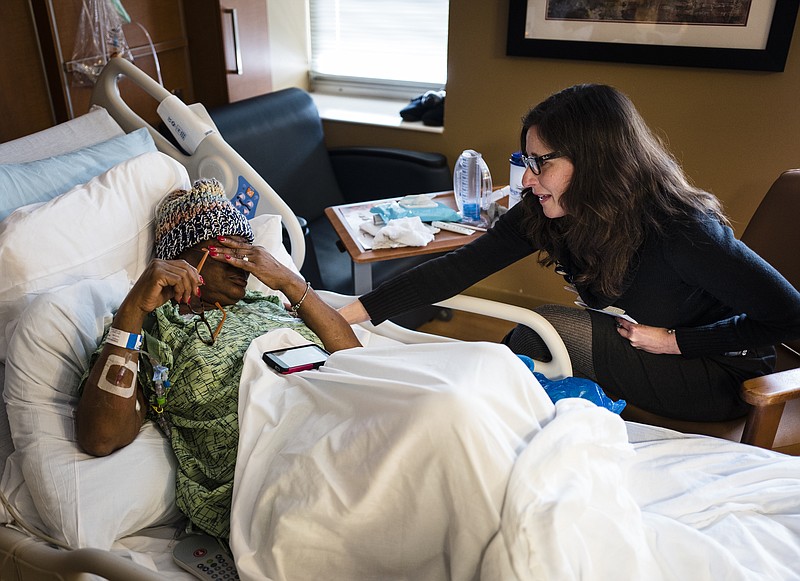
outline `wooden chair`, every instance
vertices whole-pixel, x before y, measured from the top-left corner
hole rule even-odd
[[[627,420],[666,427],[686,433],[707,434],[792,454],[800,455],[800,339],[776,346],[778,355],[776,371],[769,375],[748,380],[742,383],[742,396],[752,407],[746,418],[724,422],[694,422],[671,420],[628,405],[622,415]],[[800,169],[792,169],[781,174],[766,194],[740,239],[778,270],[796,288],[800,288],[800,232],[797,221],[800,217]]]

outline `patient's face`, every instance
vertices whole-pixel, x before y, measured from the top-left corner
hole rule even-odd
[[[244,298],[249,273],[224,261],[214,260],[209,257],[203,264],[200,273],[205,283],[201,288],[201,297],[204,303],[211,304],[218,302],[224,306],[233,304]],[[203,248],[216,247],[221,257],[225,254],[226,249],[220,246],[216,240],[212,239],[198,244],[182,253],[179,257],[196,267],[204,256]],[[247,243],[247,240],[241,237],[231,236],[231,239]]]

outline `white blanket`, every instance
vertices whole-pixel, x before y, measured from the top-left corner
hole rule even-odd
[[[800,579],[795,567],[800,560],[800,460],[708,438],[686,438],[629,444],[624,423],[616,415],[579,400],[564,400],[554,407],[525,366],[501,345],[479,343],[374,346],[335,353],[321,370],[279,377],[261,362],[261,352],[299,342],[290,331],[276,331],[255,340],[246,357],[239,403],[241,429],[231,523],[231,543],[242,579],[410,580],[613,579]]]
[[[698,436],[665,439],[663,430],[657,439],[628,444],[623,422],[611,414],[575,399],[558,401],[556,418],[545,426],[518,459],[508,485],[500,533],[493,542],[484,561],[483,579],[524,580],[579,579],[585,580],[632,579],[691,581],[740,580],[800,580],[800,459],[728,441]]]

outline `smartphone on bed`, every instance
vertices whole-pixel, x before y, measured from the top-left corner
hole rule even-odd
[[[267,365],[282,374],[287,374],[305,370],[317,369],[326,361],[330,354],[325,350],[314,344],[309,344],[301,346],[272,351],[264,352],[262,357]]]

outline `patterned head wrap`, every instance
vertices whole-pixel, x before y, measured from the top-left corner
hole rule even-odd
[[[173,259],[189,248],[201,242],[221,236],[242,236],[252,243],[254,236],[248,220],[225,196],[222,186],[216,179],[202,179],[195,182],[191,190],[177,190],[169,194],[156,209],[155,253],[157,258],[167,260]]]

